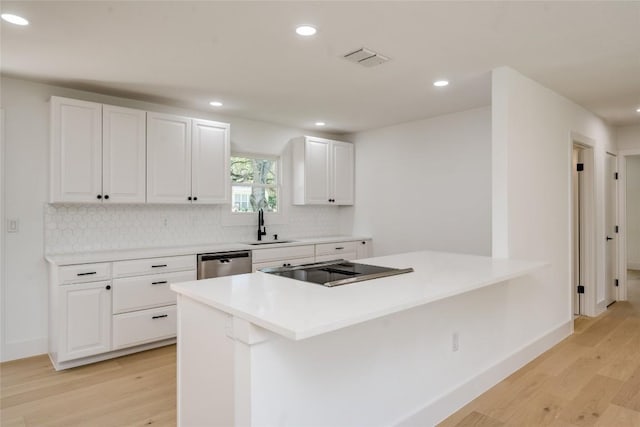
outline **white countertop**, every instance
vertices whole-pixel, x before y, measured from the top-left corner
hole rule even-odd
[[[123,260],[185,255],[193,255],[201,253],[217,252],[239,250],[255,250],[279,247],[297,246],[335,242],[356,241],[370,239],[370,237],[354,236],[330,236],[323,237],[280,239],[284,241],[293,240],[289,243],[275,243],[263,245],[249,245],[253,242],[239,243],[223,243],[155,248],[121,249],[103,251],[94,251],[77,253],[49,254],[45,255],[45,259],[50,263],[58,266],[89,263],[108,262]]]
[[[414,307],[430,303],[485,287],[527,274],[544,267],[546,263],[492,258],[479,256],[424,251],[360,260],[356,262],[399,268],[413,267],[415,272],[330,288],[260,272],[175,284],[170,287],[176,292],[293,340],[301,340]]]

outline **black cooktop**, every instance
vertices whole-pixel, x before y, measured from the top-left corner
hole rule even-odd
[[[405,273],[412,272],[413,268],[405,269],[399,269],[365,264],[355,263],[344,260],[335,260],[331,261],[296,266],[272,268],[266,268],[259,271],[271,274],[330,287],[395,275]]]

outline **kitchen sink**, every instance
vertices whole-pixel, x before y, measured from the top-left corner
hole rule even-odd
[[[247,243],[250,244],[248,245],[255,246],[266,245],[277,244],[292,243],[296,241],[292,240],[273,240],[275,241]]]

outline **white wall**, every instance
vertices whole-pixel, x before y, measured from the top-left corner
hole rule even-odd
[[[490,106],[354,134],[350,138],[356,145],[356,196],[355,207],[343,211],[343,227],[348,230],[352,227],[355,234],[375,236],[374,251],[375,256],[425,249],[486,255],[491,254],[491,152],[490,148],[491,130],[491,115]]]
[[[6,261],[2,267],[7,276],[0,285],[3,292],[2,320],[4,329],[0,360],[8,360],[47,352],[47,273],[43,255],[46,244],[51,252],[182,244],[249,240],[253,238],[253,226],[224,227],[221,223],[221,207],[120,205],[114,206],[75,205],[51,206],[46,204],[48,194],[49,98],[56,95],[160,112],[179,114],[231,123],[232,151],[261,153],[279,155],[290,138],[303,135],[304,131],[267,123],[220,115],[205,111],[193,111],[2,77],[2,105],[5,112],[5,165],[2,171],[6,186],[4,201],[7,218],[20,219],[19,233],[3,233],[6,245]],[[317,236],[338,233],[340,208],[296,207],[290,206],[286,224],[271,225],[267,222],[269,233],[278,233],[285,237]],[[48,241],[44,241],[46,219]],[[168,227],[164,226],[163,218],[169,218]],[[95,216],[90,210],[95,207]]]
[[[640,270],[640,155],[626,156],[626,216],[627,268],[637,269]]]
[[[628,126],[624,126],[616,128],[616,143],[618,150],[636,150],[640,149],[640,125],[632,125]]]
[[[595,293],[598,309],[604,309],[604,220],[604,178],[606,152],[616,152],[612,131],[601,119],[572,102],[511,69],[505,67],[495,70],[493,76],[493,148],[494,152],[493,217],[493,244],[494,256],[541,260],[551,263],[549,271],[533,278],[527,291],[513,297],[528,299],[540,333],[571,318],[571,289],[570,283],[571,259],[570,179],[572,132],[594,140],[595,170],[596,231],[596,283],[586,283],[587,292]]]

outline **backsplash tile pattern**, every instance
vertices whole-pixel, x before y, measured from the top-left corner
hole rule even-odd
[[[255,226],[223,226],[221,219],[225,205],[197,205],[193,206],[177,205],[83,205],[70,204],[54,205],[47,204],[44,209],[45,241],[45,252],[50,254],[87,251],[192,245],[212,243],[241,242],[255,240]],[[276,233],[284,238],[315,237],[337,235],[339,230],[339,211],[334,207],[290,206],[288,224],[267,224],[269,236]]]

